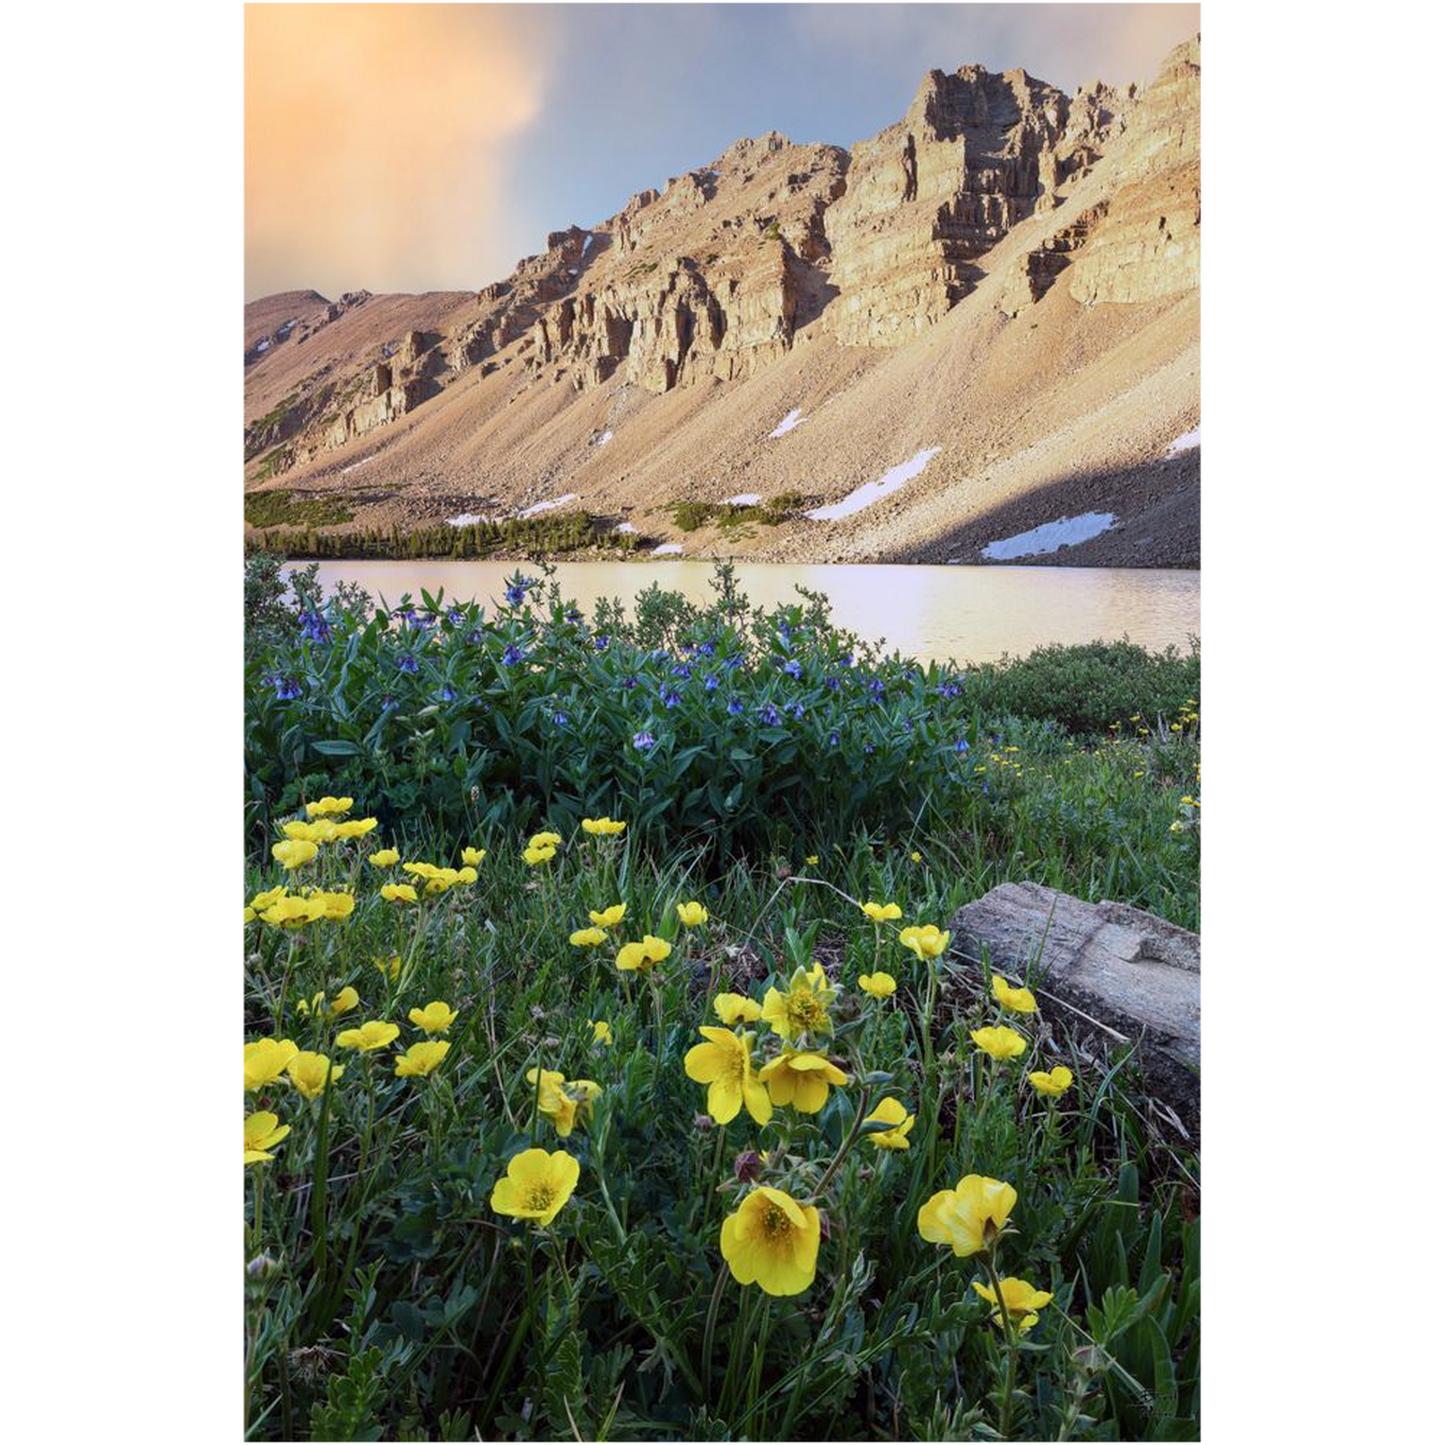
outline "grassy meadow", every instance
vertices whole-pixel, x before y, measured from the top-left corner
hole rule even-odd
[[[543,569],[485,608],[425,596],[383,608],[351,589],[323,599],[304,570],[289,591],[270,558],[247,570],[245,965],[245,1384],[248,1439],[1191,1439],[1199,1437],[1199,1162],[1192,1142],[1149,1104],[1130,1053],[1085,1047],[1033,978],[999,975],[948,950],[952,914],[999,882],[1031,878],[1088,898],[1116,898],[1198,928],[1199,661],[1115,644],[1056,649],[966,672],[885,656],[832,626],[821,596],[763,614],[720,566],[714,604],[700,609],[659,588],[582,618]]]

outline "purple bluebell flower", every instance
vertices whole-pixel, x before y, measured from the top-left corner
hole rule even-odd
[[[402,653],[397,661],[397,667],[401,672],[414,674],[420,669],[415,657],[409,653]]]
[[[872,755],[875,751],[875,745],[871,744],[864,744],[864,751],[865,755]]]
[[[605,651],[609,645],[610,637],[605,635],[598,635],[594,640],[593,645],[596,651]]]
[[[526,581],[520,579],[510,584],[505,590],[504,595],[505,600],[512,606],[521,606],[525,600],[527,588]]]
[[[678,677],[685,679],[691,678],[692,674],[692,668],[686,664],[681,664],[672,668],[672,675]]]
[[[467,635],[466,640],[469,644],[476,645],[480,644],[483,639],[483,632],[481,628],[473,628]]]
[[[656,745],[656,739],[650,731],[643,730],[634,734],[632,742],[635,749],[643,751],[650,751]]]
[[[455,689],[449,683],[442,688],[441,697],[444,702],[451,702],[455,700],[458,695]]]
[[[284,701],[293,700],[302,696],[303,690],[299,680],[277,674],[271,680],[277,699]]]
[[[552,721],[555,726],[562,727],[568,723],[568,715],[561,711],[558,711],[553,714]]]
[[[704,685],[706,691],[711,692],[717,690],[720,681],[715,673],[706,674]]]
[[[501,657],[501,663],[505,666],[512,666],[522,661],[525,655],[521,649],[514,644],[508,644]]]
[[[698,650],[708,657],[713,657],[716,653],[716,646],[714,642],[710,641],[704,641],[699,646]]]
[[[840,679],[833,675],[828,675],[825,679],[825,685],[829,690],[838,691],[841,685]]]
[[[759,708],[759,715],[764,725],[769,726],[777,726],[781,721],[781,716],[777,708],[772,703],[768,703]]]
[[[800,678],[802,674],[802,664],[796,659],[791,659],[783,666],[783,671],[794,679]]]
[[[323,615],[315,609],[307,609],[300,614],[299,621],[304,634],[314,641],[321,643],[329,642],[331,631],[329,625]]]
[[[664,683],[659,689],[659,696],[665,708],[675,708],[681,701],[680,694],[673,688]]]
[[[800,720],[803,718],[805,711],[803,704],[798,702],[791,704],[789,709],[795,719]]]
[[[729,700],[727,707],[727,711],[729,715],[741,715],[744,711],[744,705],[738,698],[734,697]]]
[[[970,750],[970,746],[966,738],[960,737],[955,744],[954,750],[959,753],[964,753]]]
[[[465,619],[465,614],[460,610],[456,608],[450,608],[447,613],[448,622],[453,626],[460,626]]]
[[[838,732],[835,730],[829,733],[828,742],[829,747],[835,747],[839,746],[840,736]]]
[[[634,675],[629,674],[622,679],[620,686],[625,690],[631,690],[636,688],[639,684],[639,679]]]

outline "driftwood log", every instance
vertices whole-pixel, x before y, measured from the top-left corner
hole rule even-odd
[[[1143,911],[1113,902],[1090,903],[1036,883],[1002,884],[954,915],[952,950],[975,962],[987,957],[991,966],[1015,981],[1027,978],[1034,990],[1067,1006],[1071,1031],[1095,1034],[1104,1044],[1136,1043],[1145,1081],[1152,1094],[1180,1117],[1194,1142],[1198,1139],[1200,1067],[1200,936]]]

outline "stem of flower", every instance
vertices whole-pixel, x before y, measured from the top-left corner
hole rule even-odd
[[[989,1281],[999,1313],[1005,1343],[1006,1361],[1005,1377],[999,1403],[999,1429],[1000,1439],[1009,1439],[1017,1352],[1014,1329],[1006,1304],[1001,1282],[990,1251],[984,1258],[983,1265]]]
[[[842,1164],[849,1151],[861,1133],[863,1124],[871,1101],[871,1088],[865,1084],[862,1088],[851,1129],[815,1189],[813,1195],[814,1202],[821,1197]]]

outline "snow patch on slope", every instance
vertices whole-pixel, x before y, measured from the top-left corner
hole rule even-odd
[[[1055,552],[1060,548],[1090,540],[1113,527],[1115,519],[1112,513],[1089,512],[1072,518],[1062,518],[1008,538],[988,544],[982,550],[982,555],[991,560],[1006,560]]]
[[[1165,457],[1171,457],[1201,446],[1201,426],[1196,427],[1177,438],[1168,445],[1165,452]]]
[[[901,488],[910,480],[922,473],[928,463],[942,448],[932,447],[921,450],[908,460],[891,469],[875,481],[860,485],[837,503],[807,512],[806,516],[814,520],[831,521],[853,515]]]
[[[805,420],[800,409],[794,409],[788,413],[773,431],[769,433],[769,438],[778,438],[789,432]]]
[[[571,493],[537,503],[517,513],[517,519],[524,519],[562,506],[578,499],[578,494]]]

